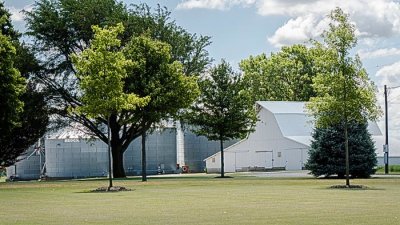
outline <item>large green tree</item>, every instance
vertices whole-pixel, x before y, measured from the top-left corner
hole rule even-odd
[[[15,159],[15,154],[9,152],[7,147],[10,133],[12,132],[14,128],[21,126],[20,121],[20,116],[23,110],[24,105],[20,98],[25,91],[25,79],[21,76],[19,71],[14,66],[14,61],[16,53],[15,47],[13,45],[10,37],[3,34],[3,31],[0,32],[0,136],[0,165],[9,164],[9,161]],[[0,16],[0,28],[4,25],[6,20],[8,19],[6,15]]]
[[[348,15],[343,12],[340,8],[336,8],[329,16],[331,20],[329,27],[323,34],[324,44],[319,44],[317,47],[325,50],[323,57],[319,57],[317,62],[323,70],[319,72],[313,80],[313,86],[316,93],[316,97],[312,97],[310,101],[307,105],[308,110],[316,119],[316,123],[317,127],[328,127],[343,123],[343,128],[345,153],[346,177],[346,185],[350,186],[349,175],[349,159],[348,126],[349,123],[360,123],[369,120],[376,120],[380,114],[380,110],[376,103],[375,88],[374,84],[370,81],[366,72],[362,67],[359,57],[350,57],[350,51],[356,44],[357,40],[355,34],[355,29],[354,25],[350,23]]]
[[[124,52],[127,58],[133,61],[136,64],[128,70],[130,75],[126,80],[127,84],[125,88],[126,91],[135,93],[141,96],[149,96],[151,100],[148,104],[135,110],[131,110],[121,115],[131,119],[132,122],[147,128],[142,130],[141,136],[142,138],[142,180],[146,182],[146,154],[145,147],[146,135],[149,130],[154,124],[175,116],[179,109],[189,107],[199,93],[197,83],[197,78],[193,76],[189,77],[184,75],[184,69],[181,63],[177,61],[171,62],[171,46],[163,42],[154,40],[147,36],[143,35],[138,37],[134,37],[124,48]]]
[[[206,137],[210,140],[220,141],[221,161],[221,177],[224,177],[224,141],[239,138],[244,138],[246,134],[253,131],[253,127],[256,121],[256,114],[251,96],[245,85],[240,74],[235,73],[231,67],[227,62],[223,61],[220,64],[210,69],[209,73],[206,73],[199,83],[201,93],[196,103],[189,110],[185,116],[187,123],[194,127],[193,132]]]
[[[29,78],[32,73],[39,70],[39,66],[34,56],[29,50],[27,46],[19,41],[20,34],[14,30],[10,18],[10,13],[5,9],[4,4],[0,2],[0,17],[2,21],[0,27],[1,29],[2,39],[7,41],[3,49],[1,63],[0,67],[5,68],[2,79],[7,77],[6,72],[9,76],[13,76],[1,81],[2,91],[18,90],[19,94],[16,96],[9,93],[1,97],[0,110],[2,113],[11,108],[10,115],[3,114],[1,117],[0,134],[1,132],[0,145],[1,147],[0,166],[7,166],[12,165],[18,157],[22,155],[26,149],[35,143],[46,132],[49,118],[48,117],[49,112],[45,102],[46,96],[44,92],[39,91],[34,80]],[[11,119],[13,124],[18,124],[18,126],[9,126],[3,123],[3,121]],[[26,87],[24,79],[28,80]],[[16,104],[10,103],[15,101],[18,102]],[[24,104],[21,109],[21,102]]]
[[[344,138],[343,134],[344,124],[340,123],[333,126],[324,128],[320,127],[314,130],[313,137],[309,153],[309,159],[305,167],[315,176],[325,176],[338,175],[339,178],[343,178],[346,173],[345,153]],[[352,177],[366,178],[375,172],[374,168],[377,162],[374,143],[368,131],[368,126],[366,122],[361,123],[351,123],[348,125],[349,149],[352,149],[349,153],[349,159],[350,165],[349,172]]]
[[[34,40],[37,53],[45,70],[37,75],[47,89],[55,96],[50,103],[54,110],[60,117],[75,121],[86,127],[95,135],[103,141],[107,141],[106,135],[102,132],[102,128],[107,122],[107,118],[101,117],[93,119],[84,114],[69,114],[67,109],[82,105],[77,86],[76,72],[71,62],[70,53],[79,53],[90,45],[90,40],[94,37],[90,27],[95,24],[101,27],[122,22],[126,30],[120,36],[122,48],[130,43],[133,37],[139,37],[145,34],[150,38],[164,42],[171,46],[170,51],[169,63],[179,62],[183,65],[182,69],[184,76],[196,76],[203,72],[210,59],[205,49],[210,43],[209,38],[189,33],[169,18],[170,14],[165,8],[158,7],[154,13],[146,4],[134,5],[129,8],[115,0],[39,0],[35,2],[32,12],[27,12],[27,20],[28,33]],[[123,166],[123,154],[131,142],[145,132],[161,118],[171,116],[187,104],[185,99],[173,101],[168,97],[152,97],[157,94],[180,97],[191,96],[197,89],[174,89],[172,85],[176,82],[177,76],[168,77],[170,73],[160,72],[149,73],[150,70],[128,69],[123,90],[127,93],[137,93],[140,97],[151,96],[148,106],[153,108],[149,111],[122,112],[118,114],[112,114],[110,118],[111,138],[114,177],[125,177],[125,172]],[[140,71],[148,77],[138,84],[139,79],[135,78]],[[141,59],[150,66],[154,65],[150,61],[158,58]],[[145,93],[136,92],[143,87],[147,88]],[[128,60],[133,56],[127,56]]]
[[[98,117],[107,118],[109,159],[108,163],[109,167],[109,185],[108,190],[112,187],[111,158],[110,119],[111,115],[116,115],[124,111],[134,110],[135,108],[144,106],[150,101],[149,97],[140,98],[135,93],[125,93],[123,89],[124,87],[124,80],[127,76],[126,68],[130,66],[137,66],[134,62],[127,60],[120,49],[121,41],[116,37],[123,32],[124,28],[121,22],[115,27],[107,27],[102,29],[97,26],[92,27],[95,34],[90,46],[78,55],[74,53],[71,57],[72,61],[77,71],[77,76],[79,79],[79,85],[82,91],[82,95],[81,99],[82,105],[74,108],[77,114],[84,114],[91,118],[96,118]],[[123,124],[122,120],[120,123]]]
[[[241,61],[240,68],[244,74],[244,80],[247,84],[248,89],[251,90],[252,96],[254,101],[267,100],[294,101],[308,101],[310,97],[315,96],[315,93],[312,86],[312,79],[315,77],[318,70],[315,63],[316,59],[321,52],[317,51],[313,48],[309,48],[304,45],[294,45],[292,46],[284,46],[278,53],[273,53],[269,56],[263,54],[256,56],[251,56],[247,59]]]
[[[10,18],[10,13],[5,9],[4,4],[0,1],[0,16],[1,20],[0,29],[2,37],[1,60],[1,66],[3,70],[2,77],[1,86],[2,96],[0,102],[1,119],[0,132],[0,144],[1,148],[0,152],[0,166],[8,166],[13,164],[19,156],[23,155],[26,150],[46,133],[49,119],[49,112],[46,103],[46,96],[44,92],[38,90],[34,79],[30,79],[32,73],[39,71],[39,66],[34,56],[27,46],[19,41],[20,35],[13,27]],[[13,96],[10,91],[15,92]]]

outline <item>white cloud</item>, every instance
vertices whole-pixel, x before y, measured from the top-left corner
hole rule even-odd
[[[315,38],[321,35],[323,31],[328,25],[328,21],[325,19],[321,19],[316,17],[312,14],[308,14],[310,15],[300,16],[295,19],[291,19],[285,24],[276,30],[273,36],[269,37],[268,40],[270,43],[277,47],[280,47],[284,45],[288,45],[305,42],[311,38]]]
[[[335,0],[329,1],[317,0],[307,1],[303,0],[293,1],[280,1],[278,0],[264,1],[259,0],[258,12],[262,15],[284,15],[296,18],[301,18],[307,16],[311,16],[322,21],[330,11],[336,7],[340,7],[346,12],[350,14],[350,19],[355,24],[357,29],[356,33],[361,39],[368,38],[372,38],[387,37],[400,34],[400,3],[389,0],[376,0],[372,1],[366,0],[353,0],[349,1]],[[307,38],[313,38],[316,32],[309,32],[315,29],[300,23],[296,26],[298,27],[289,26],[288,23],[278,29],[269,39],[272,45],[278,46],[283,45],[288,42],[290,43],[290,39],[278,35],[279,29],[295,29],[299,30],[296,35],[298,39],[305,33],[309,34]],[[313,25],[317,25],[321,22],[313,21]],[[307,40],[304,37],[302,41]],[[304,21],[306,24],[308,21]]]
[[[290,18],[284,25],[277,29],[273,35],[267,38],[274,46],[281,46],[295,41],[302,42],[314,37],[314,35],[320,31],[313,31],[317,28],[325,28],[321,22],[329,12],[336,7],[340,7],[346,12],[350,14],[350,18],[357,28],[357,35],[361,38],[367,38],[388,37],[400,34],[400,3],[396,0],[346,0],[339,0],[241,0],[184,0],[177,7],[181,9],[204,8],[223,10],[236,6],[246,7],[253,6],[257,8],[257,12],[261,15],[268,16],[273,15],[288,16]],[[306,23],[312,22],[313,27]],[[290,31],[295,30],[296,32]]]
[[[178,4],[177,9],[190,9],[197,8],[212,9],[225,10],[230,8],[234,6],[242,6],[246,7],[252,5],[257,1],[255,0],[187,0]]]
[[[383,48],[381,49],[374,50],[372,51],[362,50],[358,51],[358,55],[359,55],[361,59],[365,59],[376,58],[392,56],[396,56],[400,55],[400,49],[398,48]]]
[[[381,69],[377,71],[376,76],[380,79],[382,86],[385,84],[390,84],[391,86],[395,86],[400,85],[400,62],[396,62],[396,63],[382,67]]]
[[[359,43],[366,46],[370,48],[372,48],[378,45],[382,41],[379,38],[375,37],[363,37],[365,38],[361,39]]]
[[[20,11],[23,9],[17,9],[13,7],[9,8],[9,10],[10,14],[11,12],[11,17],[12,21],[18,22],[23,21],[24,16],[22,12]]]
[[[28,5],[22,9],[20,9],[13,7],[9,7],[8,9],[11,14],[11,20],[14,22],[22,22],[24,19],[24,15],[22,11],[24,10],[27,11],[31,11],[32,9],[32,5]]]
[[[383,84],[393,88],[388,90],[388,103],[389,127],[389,135],[400,139],[400,109],[399,111],[400,105],[400,88],[398,88],[400,85],[400,61],[393,64],[384,67],[379,70],[376,74],[379,80],[379,87],[383,88]],[[382,90],[378,96],[378,100],[381,106],[384,106],[384,101],[383,92]]]
[[[321,12],[325,14],[334,8],[336,0],[332,1],[314,0],[291,0],[293,1],[287,0],[259,0],[257,3],[258,13],[265,16],[272,15],[282,15],[294,17],[310,14],[320,14]]]

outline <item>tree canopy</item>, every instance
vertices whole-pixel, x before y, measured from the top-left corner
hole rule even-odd
[[[48,109],[45,103],[45,94],[37,89],[35,82],[31,79],[27,81],[33,71],[38,71],[38,66],[33,55],[25,44],[19,41],[20,34],[13,28],[10,18],[10,14],[5,8],[2,2],[0,2],[0,85],[0,157],[0,166],[8,166],[13,164],[19,156],[20,156],[46,132],[48,123]]]
[[[135,112],[127,110],[117,114],[112,114],[110,118],[113,158],[113,167],[114,177],[125,177],[125,172],[123,166],[123,154],[133,139],[139,136],[161,118],[172,116],[181,108],[190,105],[189,101],[195,97],[184,98],[184,96],[194,96],[197,91],[196,84],[183,76],[196,76],[204,71],[206,65],[211,61],[205,48],[210,44],[209,37],[199,36],[188,32],[169,18],[170,13],[166,8],[158,7],[154,12],[146,4],[134,5],[129,8],[120,2],[113,0],[37,0],[31,12],[26,12],[28,33],[34,40],[37,53],[44,68],[43,72],[35,74],[54,97],[50,103],[53,109],[60,117],[75,121],[88,128],[91,132],[102,140],[108,141],[102,129],[107,122],[106,118],[100,117],[94,119],[84,114],[69,114],[67,109],[78,107],[82,105],[82,100],[77,87],[78,81],[75,69],[71,62],[71,54],[80,52],[90,46],[93,33],[90,29],[92,25],[105,26],[114,26],[121,21],[126,30],[119,35],[121,46],[127,59],[134,61],[135,54],[140,56],[138,67],[127,68],[127,77],[123,79],[124,83],[123,90],[125,94],[135,93],[140,97],[149,96],[151,100],[147,105],[153,109],[145,112],[148,108],[137,108]],[[169,44],[168,51],[159,51],[157,45],[162,42]],[[160,66],[152,67],[159,58],[163,58],[165,54],[169,54],[167,61],[163,60]],[[137,47],[141,42],[145,48],[138,47],[134,50],[128,51],[133,41]],[[155,45],[150,40],[160,41]],[[149,52],[134,52],[142,49]],[[182,98],[173,99],[174,95]],[[142,77],[138,79],[138,72]],[[143,92],[143,87],[148,88]]]
[[[376,88],[373,82],[369,80],[368,74],[362,66],[362,64],[358,56],[353,57],[349,56],[351,48],[355,46],[357,42],[354,25],[349,22],[348,17],[339,7],[330,14],[331,23],[328,30],[324,32],[323,36],[325,45],[318,43],[318,47],[323,49],[325,54],[318,58],[317,64],[322,69],[313,80],[313,87],[317,95],[311,98],[310,102],[307,106],[309,110],[317,119],[316,124],[323,127],[343,122],[345,120],[363,122],[365,119],[370,120],[376,120],[380,114],[380,110],[376,103],[376,98],[375,94]]]
[[[10,37],[0,33],[0,76],[1,80],[0,84],[1,98],[0,104],[1,112],[1,117],[0,126],[2,130],[6,133],[11,131],[11,129],[18,125],[19,115],[22,111],[23,107],[23,103],[20,99],[20,96],[24,93],[25,89],[25,79],[21,76],[19,71],[14,67],[14,62],[16,54],[16,50],[11,41]],[[0,27],[7,18],[3,15],[0,19]]]
[[[155,123],[175,117],[179,109],[189,107],[199,93],[196,76],[185,76],[183,67],[181,62],[176,61],[171,63],[171,46],[163,42],[154,40],[145,35],[134,37],[126,46],[124,50],[126,57],[135,62],[137,66],[130,68],[129,72],[130,76],[126,80],[130,85],[125,87],[127,91],[136,93],[140,96],[150,96],[150,101],[145,106],[129,112],[133,116],[131,120],[141,124],[148,129],[143,129],[141,134],[142,140],[142,181],[147,181],[146,166],[146,151],[145,144],[146,134]]]
[[[102,29],[97,26],[93,26],[94,33],[94,38],[91,43],[90,47],[86,49],[79,55],[75,54],[71,56],[72,61],[76,69],[80,87],[83,93],[81,99],[82,105],[75,108],[78,112],[86,115],[91,118],[95,118],[100,117],[107,118],[112,114],[118,113],[124,110],[133,110],[137,107],[143,107],[150,101],[149,97],[140,98],[135,93],[124,93],[123,89],[124,85],[123,79],[127,77],[127,73],[126,68],[130,66],[135,67],[134,62],[126,59],[122,51],[118,51],[121,42],[117,38],[118,34],[122,33],[124,28],[121,22],[116,27],[107,27]]]
[[[273,53],[268,57],[265,53],[257,56],[251,56],[247,59],[241,61],[240,68],[244,74],[244,81],[251,92],[253,97],[253,101],[267,100],[292,101],[308,101],[310,97],[316,96],[312,85],[312,81],[319,69],[316,65],[315,62],[320,53],[313,48],[309,48],[304,45],[298,45],[286,46],[276,53]]]
[[[309,103],[306,105],[309,111],[316,119],[316,123],[317,127],[326,127],[333,126],[343,123],[346,166],[346,185],[350,186],[349,175],[349,171],[350,167],[349,162],[348,123],[361,123],[368,120],[376,120],[380,114],[380,110],[376,100],[374,84],[369,80],[368,75],[362,65],[358,56],[354,58],[349,56],[351,48],[355,46],[357,42],[354,25],[349,22],[348,15],[343,12],[340,8],[337,8],[330,13],[331,22],[328,29],[323,34],[324,44],[317,44],[319,48],[324,49],[325,54],[316,62],[325,70],[318,73],[313,80],[313,87],[317,95],[311,98]]]
[[[0,135],[1,133],[0,144],[1,148],[0,155],[0,165],[8,164],[15,159],[19,155],[12,154],[7,147],[9,144],[9,136],[14,129],[21,126],[20,120],[20,116],[23,110],[24,105],[20,98],[25,91],[25,80],[14,66],[14,61],[16,53],[15,47],[13,45],[10,37],[3,34],[1,30],[0,37]],[[1,15],[0,20],[0,26],[2,27],[6,20],[8,19],[6,15]]]

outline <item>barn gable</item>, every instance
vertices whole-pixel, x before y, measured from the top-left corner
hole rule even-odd
[[[289,170],[298,170],[303,169],[304,165],[308,159],[308,150],[311,143],[314,126],[314,120],[306,111],[304,102],[272,101],[260,101],[256,103],[259,109],[259,120],[256,124],[255,131],[247,136],[247,138],[225,149],[225,171],[230,172],[240,171],[252,169],[257,170],[279,168]],[[384,154],[380,150],[384,139],[380,130],[376,122],[370,122],[368,128],[376,144],[378,160],[380,162],[380,157]],[[219,171],[220,165],[220,154],[219,152],[205,159],[207,170],[211,172]],[[392,156],[400,156],[400,142],[391,139],[392,147]]]

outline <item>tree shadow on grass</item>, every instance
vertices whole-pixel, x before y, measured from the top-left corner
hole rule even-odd
[[[218,176],[213,178],[221,179],[230,178],[235,178],[231,176],[227,176],[221,177],[223,176]]]

